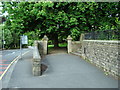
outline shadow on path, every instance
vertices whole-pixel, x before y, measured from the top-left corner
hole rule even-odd
[[[48,53],[49,54],[54,54],[63,53],[67,53],[67,48],[65,47],[60,47],[58,48],[49,48]]]

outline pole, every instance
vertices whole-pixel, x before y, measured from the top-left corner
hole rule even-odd
[[[4,49],[4,29],[2,29],[3,31],[3,43],[2,41],[3,45],[3,51]]]
[[[22,59],[22,36],[20,36],[20,59]]]

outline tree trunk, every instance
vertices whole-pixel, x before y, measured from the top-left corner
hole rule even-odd
[[[59,45],[58,36],[56,33],[54,36],[54,48],[58,48],[59,47],[58,43]]]

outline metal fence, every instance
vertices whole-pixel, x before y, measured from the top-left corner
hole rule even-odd
[[[85,33],[85,37],[84,38],[88,40],[120,40],[120,30],[105,30],[103,31],[96,31],[88,33]]]

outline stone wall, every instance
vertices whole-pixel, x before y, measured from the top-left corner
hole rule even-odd
[[[41,67],[40,69],[41,65],[41,57],[40,52],[38,48],[39,45],[37,41],[35,41],[34,44],[33,57],[33,62],[32,71],[34,76],[40,76],[41,74]]]
[[[79,41],[74,41],[70,42],[72,43],[72,52],[73,52],[77,50],[82,47],[81,42]]]
[[[118,42],[119,41],[114,41],[98,40],[83,40],[82,44],[82,48],[80,47],[82,52],[81,56],[85,59],[90,61],[90,62],[95,64],[97,66],[103,69],[106,73],[115,76],[113,77],[117,77],[120,76],[120,72],[118,75],[118,68],[120,71],[120,67],[118,67],[118,63],[120,63],[120,60],[117,60],[120,58],[118,58],[120,55],[119,51],[118,51],[120,48],[120,41]]]
[[[46,35],[45,35],[43,39],[40,41],[38,40],[34,41],[34,45],[33,56],[33,67],[32,65],[33,69],[32,67],[33,74],[34,76],[38,76],[42,75],[42,66],[41,61],[45,56],[47,53],[47,45],[48,39]]]
[[[68,43],[67,47],[68,53],[74,52],[78,50],[80,50],[78,49],[82,47],[81,42],[82,41],[72,41],[72,37],[69,35],[67,38],[67,43]]]

